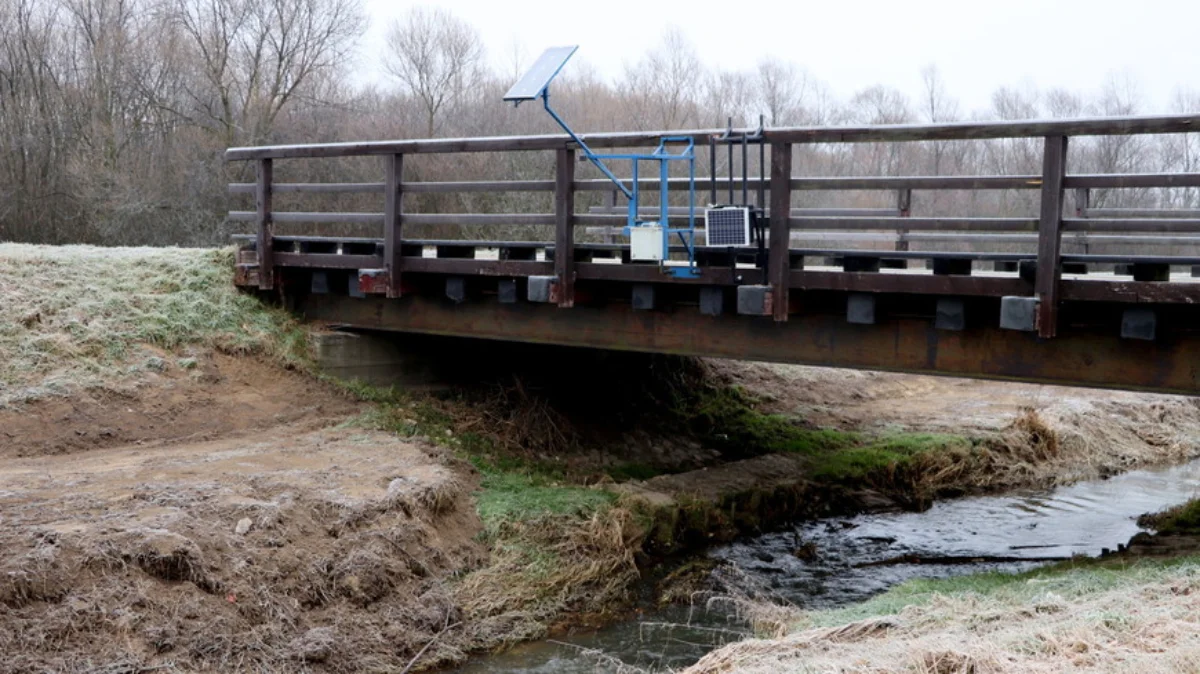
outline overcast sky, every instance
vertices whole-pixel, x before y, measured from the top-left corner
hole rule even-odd
[[[1065,87],[1080,94],[1098,90],[1109,76],[1131,77],[1139,83],[1146,113],[1167,111],[1176,88],[1200,90],[1200,0],[856,0],[764,2],[629,0],[564,1],[539,0],[447,0],[437,3],[470,22],[481,33],[493,62],[511,64],[514,46],[524,52],[527,64],[549,45],[580,44],[576,59],[585,60],[612,82],[621,78],[624,64],[636,61],[671,25],[682,29],[706,65],[732,70],[748,68],[767,55],[794,62],[825,82],[840,100],[869,85],[886,84],[915,97],[920,91],[920,71],[926,64],[937,63],[949,91],[967,111],[987,108],[991,92],[1000,86]],[[362,47],[362,79],[384,79],[378,64],[386,25],[414,5],[433,4],[392,0],[365,0],[373,23]]]

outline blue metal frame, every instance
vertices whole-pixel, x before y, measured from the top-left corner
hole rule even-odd
[[[694,139],[684,136],[666,136],[661,138],[658,146],[652,153],[612,154],[596,154],[549,105],[549,85],[541,93],[544,109],[575,142],[587,159],[621,190],[628,200],[627,224],[624,231],[625,235],[630,235],[630,228],[655,224],[661,225],[663,232],[663,262],[661,266],[664,272],[675,277],[695,277],[699,275],[695,262],[695,162]],[[688,165],[689,181],[688,194],[688,228],[670,228],[669,223],[669,187],[668,182],[670,161],[686,161]],[[657,222],[639,219],[640,190],[639,185],[639,164],[644,161],[654,161],[659,163],[660,193],[660,218]],[[677,234],[688,255],[688,263],[686,267],[666,265],[669,254],[670,234]],[[632,167],[632,185],[628,188],[606,165],[605,160],[630,160]],[[674,154],[668,150],[667,144],[685,144],[682,150]]]

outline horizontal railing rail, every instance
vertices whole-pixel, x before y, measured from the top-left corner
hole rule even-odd
[[[989,122],[959,122],[935,124],[773,128],[764,130],[763,137],[767,143],[807,144],[812,143],[903,142],[941,140],[975,140],[1059,136],[1092,136],[1200,132],[1200,115],[1171,115],[1166,116]],[[332,143],[232,148],[226,151],[226,159],[231,161],[292,158],[319,158],[403,154],[524,151],[569,149],[574,145],[568,135],[550,135]],[[707,142],[709,138],[724,133],[726,129],[704,129],[700,130],[581,134],[581,138],[592,148],[656,146],[662,136],[689,138],[698,143]]]
[[[1008,176],[894,176],[834,177],[793,177],[788,186],[793,190],[825,191],[918,190],[992,190],[1041,189],[1041,177],[1032,175]],[[1064,186],[1069,189],[1084,188],[1161,188],[1200,187],[1200,173],[1141,173],[1137,174],[1083,174],[1066,176]],[[402,182],[399,189],[406,193],[534,192],[554,192],[554,180],[513,180],[505,181],[410,182]],[[272,190],[279,193],[385,193],[384,183],[275,183]],[[607,180],[583,180],[572,183],[576,191],[608,192],[616,188]],[[235,194],[254,194],[257,183],[231,183],[228,192]],[[727,180],[717,179],[716,190],[741,189],[743,180]],[[751,178],[744,182],[748,189],[757,190],[760,186],[769,191],[769,181]],[[658,179],[639,179],[639,188],[646,191],[659,189]],[[706,191],[712,188],[713,180],[697,177],[695,184],[697,191]],[[687,178],[668,179],[668,186],[673,189],[687,188]]]

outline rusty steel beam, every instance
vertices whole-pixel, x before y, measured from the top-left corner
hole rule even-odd
[[[1165,304],[1184,304],[1195,305],[1200,304],[1200,283],[1178,282],[1067,280],[1063,280],[1061,284],[1061,296],[1063,300],[1073,301]]]
[[[568,312],[541,304],[505,304],[484,300],[455,305],[415,294],[395,301],[373,296],[358,299],[335,295],[311,295],[297,298],[297,309],[308,318],[351,327],[608,349],[781,362],[799,364],[1191,394],[1200,394],[1200,339],[1176,332],[1154,341],[1121,340],[1116,329],[1087,331],[1064,326],[1054,340],[1042,340],[1029,333],[971,326],[962,331],[937,331],[931,319],[893,317],[878,325],[853,325],[840,315],[796,314],[783,324],[766,317],[726,315],[716,320],[697,311],[640,312],[620,303],[601,308],[578,305]]]

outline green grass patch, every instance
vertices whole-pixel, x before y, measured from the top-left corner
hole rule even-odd
[[[324,380],[364,402],[374,403],[375,407],[358,418],[355,423],[362,426],[396,434],[401,437],[426,437],[435,443],[458,447],[464,443],[464,438],[456,438],[453,429],[455,421],[452,414],[439,405],[437,400],[428,396],[406,392],[397,387],[380,387],[353,380],[343,380],[323,375],[318,375]],[[475,440],[475,436],[468,436],[467,443]]]
[[[528,521],[550,516],[569,516],[588,517],[614,503],[617,497],[611,492],[605,490],[562,484],[534,475],[510,472],[484,473],[476,508],[488,531],[495,531],[506,522]]]
[[[1141,516],[1138,521],[1139,525],[1152,529],[1159,533],[1166,534],[1200,533],[1200,499],[1195,499],[1160,512]]]
[[[956,435],[925,433],[891,432],[875,437],[860,433],[828,429],[809,428],[788,417],[758,412],[755,397],[737,387],[704,389],[695,398],[691,406],[681,408],[680,414],[690,414],[691,423],[696,432],[730,457],[751,456],[768,453],[796,453],[812,458],[812,476],[823,480],[891,483],[911,478],[925,459],[953,452],[969,452],[975,444],[971,439]]]
[[[892,433],[868,441],[862,445],[822,453],[814,457],[813,476],[819,478],[840,481],[863,480],[878,476],[902,473],[913,469],[923,456],[948,452],[969,450],[973,445],[972,441],[962,436],[921,433]]]
[[[808,429],[781,415],[763,414],[756,409],[756,400],[741,388],[732,386],[704,390],[698,393],[692,401],[675,412],[686,418],[687,422],[696,433],[729,456],[751,456],[769,453],[792,453],[811,454],[853,446],[861,440],[858,434],[830,429]]]

